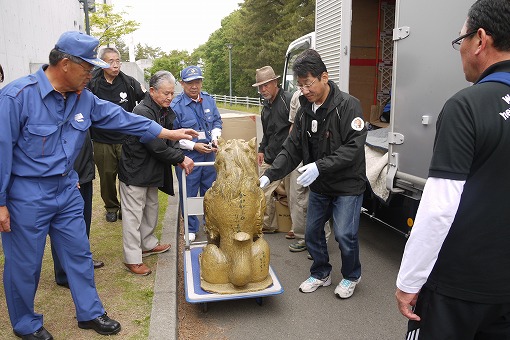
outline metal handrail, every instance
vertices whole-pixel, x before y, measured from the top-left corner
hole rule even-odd
[[[212,95],[216,102],[218,103],[222,103],[226,105],[228,104],[233,105],[231,104],[247,106],[245,107],[248,108],[251,106],[263,107],[262,106],[260,98],[256,97],[257,98],[251,97],[240,97],[236,96],[220,95]]]
[[[185,235],[185,249],[189,249],[190,245],[189,238],[188,207],[189,201],[197,201],[197,200],[201,201],[203,208],[203,197],[198,196],[196,197],[187,197],[186,173],[183,169],[182,173],[181,184],[182,182],[181,188],[182,192],[183,212],[183,216],[185,231],[184,229]],[[208,166],[213,166],[215,162],[195,162],[193,167]],[[195,213],[193,212],[192,216],[203,215],[203,209],[201,213]],[[200,190],[199,193],[200,195]]]

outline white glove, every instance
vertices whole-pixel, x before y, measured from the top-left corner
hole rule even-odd
[[[297,184],[304,186],[302,187],[307,187],[314,182],[317,178],[319,174],[319,172],[316,163],[314,162],[315,163],[310,163],[299,168],[298,171],[303,174],[301,175],[297,178]]]
[[[270,182],[269,178],[267,176],[263,175],[264,176],[261,176],[259,180],[260,182],[260,188],[263,188],[267,186]]]

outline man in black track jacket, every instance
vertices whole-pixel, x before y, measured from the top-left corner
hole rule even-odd
[[[366,180],[364,145],[367,133],[362,116],[361,106],[359,100],[341,91],[334,82],[329,81],[326,67],[317,51],[310,49],[303,52],[294,62],[293,69],[299,87],[303,94],[300,98],[301,107],[296,116],[293,129],[283,145],[283,149],[276,157],[271,166],[260,179],[261,187],[284,177],[296,168],[301,161],[305,165],[297,170],[302,173],[297,179],[297,183],[305,187],[310,186],[305,237],[306,246],[313,259],[309,278],[302,283],[299,288],[302,293],[310,293],[322,286],[329,286],[331,282],[329,258],[324,228],[325,223],[331,218],[336,240],[341,251],[342,266],[341,271],[343,278],[335,290],[335,295],[341,298],[350,298],[361,277],[361,266],[359,256],[358,228],[362,201]]]

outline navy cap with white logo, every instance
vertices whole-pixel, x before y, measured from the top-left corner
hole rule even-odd
[[[190,66],[185,68],[181,71],[181,78],[184,82],[188,82],[197,79],[203,79],[202,72],[199,66]]]

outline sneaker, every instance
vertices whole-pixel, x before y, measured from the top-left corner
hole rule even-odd
[[[338,298],[342,298],[345,299],[350,297],[353,295],[356,285],[360,282],[360,278],[357,280],[353,281],[345,279],[342,279],[342,280],[335,289],[334,293]]]
[[[167,251],[171,248],[171,245],[169,244],[158,244],[157,246],[150,250],[144,251],[142,251],[142,257],[150,256],[151,255],[163,253]]]
[[[323,286],[325,287],[331,285],[331,279],[329,275],[328,276],[322,279],[317,279],[311,276],[300,285],[299,290],[304,293],[309,293],[313,292],[319,288],[319,287]]]
[[[196,234],[191,232],[188,233],[189,242],[194,242],[196,238]],[[184,234],[184,240],[186,240],[186,236]]]
[[[305,240],[299,240],[299,241],[292,243],[289,246],[289,250],[292,252],[299,252],[307,250],[306,243],[305,245]]]

